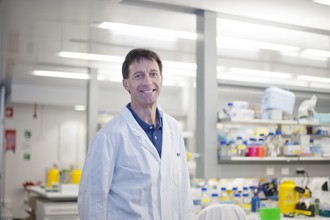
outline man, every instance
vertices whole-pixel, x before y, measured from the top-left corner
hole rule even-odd
[[[78,195],[79,214],[81,220],[124,220],[133,219],[156,220],[191,220],[195,218],[193,212],[193,205],[190,192],[190,186],[185,147],[180,129],[175,119],[166,114],[157,106],[157,102],[163,82],[162,67],[162,62],[155,52],[145,49],[134,49],[128,53],[122,66],[123,86],[129,93],[132,101],[114,118],[103,127],[91,141],[84,166]]]

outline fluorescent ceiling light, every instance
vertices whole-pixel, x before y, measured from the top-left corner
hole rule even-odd
[[[312,0],[316,3],[327,5],[330,5],[330,0]]]
[[[305,55],[312,56],[327,57],[329,58],[330,56],[330,51],[321,50],[311,49],[305,49],[302,53]]]
[[[99,54],[81,53],[65,51],[62,51],[57,54],[60,58],[61,57],[86,60],[97,61],[112,62],[121,63],[124,61],[124,57],[117,56],[103,55]],[[197,66],[195,63],[182,62],[168,61],[164,60],[163,63],[164,67],[169,68],[179,69],[183,69],[196,70]]]
[[[83,80],[89,79],[89,75],[86,73],[67,72],[56,71],[40,70],[34,70],[33,72],[32,70],[32,75],[40,76],[51,77],[63,78],[78,79],[85,79]]]
[[[298,74],[297,79],[305,81],[310,81],[319,82],[326,83],[330,83],[330,78],[322,77],[313,76],[303,75],[299,75]]]
[[[85,111],[86,110],[86,106],[84,105],[76,105],[75,107],[74,105],[74,110],[79,111]]]
[[[111,30],[128,34],[136,35],[136,34],[144,36],[152,36],[165,38],[169,37],[170,38],[178,38],[191,40],[195,40],[197,39],[197,35],[196,33],[180,31],[166,29],[150,27],[135,25],[119,23],[111,22],[102,22],[102,23],[98,25],[93,25],[99,28]]]
[[[248,76],[252,76],[268,78],[278,78],[287,79],[292,78],[292,74],[287,73],[275,72],[259,70],[250,69],[240,68],[230,68],[229,71],[230,72],[234,74],[239,74]]]
[[[84,53],[72,52],[66,51],[62,51],[57,54],[60,57],[70,58],[77,59],[87,60],[96,61],[113,62],[117,62],[122,63],[124,60],[124,58],[119,56],[115,56],[96,54]]]
[[[268,78],[263,78],[247,76],[237,76],[226,74],[220,74],[216,76],[219,78],[217,79],[224,80],[234,81],[247,82],[252,82],[257,83],[255,82],[262,83],[272,83],[272,80]]]
[[[266,42],[249,40],[243,39],[233,38],[221,37],[217,37],[217,46],[222,47],[230,47],[246,49],[264,49],[277,51],[284,52],[292,52],[297,51],[301,48],[298,47],[286,45],[271,43]]]

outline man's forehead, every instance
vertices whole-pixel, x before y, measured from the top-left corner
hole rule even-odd
[[[152,60],[144,59],[139,60],[139,61],[135,59],[130,65],[129,67],[130,69],[133,68],[144,69],[148,66],[143,65],[146,63],[150,64],[150,67],[147,68],[154,70],[155,68],[155,70],[159,70],[159,67],[157,63],[154,59]]]

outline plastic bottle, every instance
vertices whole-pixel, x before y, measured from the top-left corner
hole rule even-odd
[[[234,141],[229,141],[230,153],[229,157],[230,156],[237,156],[237,150],[236,145]]]
[[[246,154],[250,157],[256,157],[257,155],[257,146],[258,148],[256,141],[256,139],[254,138],[250,138],[250,140],[248,146],[248,154]]]
[[[237,136],[236,143],[237,152],[237,156],[239,156],[244,157],[246,153],[246,145],[245,145],[241,136]]]
[[[207,207],[210,203],[210,199],[209,195],[207,191],[207,188],[206,187],[202,187],[201,190],[201,199],[200,197],[201,201],[201,205],[203,209],[204,208]]]
[[[232,111],[233,105],[233,103],[232,102],[228,102],[226,107],[224,108],[223,109],[224,112],[227,118],[231,118],[233,115]]]
[[[55,167],[53,167],[49,169],[47,173],[47,187],[52,187],[59,184],[60,182],[60,174],[59,170]]]
[[[219,144],[219,146],[220,158],[227,157],[229,152],[228,151],[227,144],[225,140],[221,140]]]
[[[264,139],[265,138],[259,138],[258,141],[257,147],[257,151],[256,153],[258,157],[264,157],[265,155]]]
[[[285,180],[280,184],[279,189],[279,205],[282,214],[286,214],[295,211],[295,207],[298,201],[298,194],[295,190],[295,185],[294,181],[289,180]]]
[[[283,156],[283,148],[284,142],[282,138],[282,134],[280,130],[278,130],[277,129],[276,134],[273,140],[273,144],[276,148],[276,152],[277,156]]]
[[[219,197],[218,193],[212,193],[211,198],[210,204],[219,204]]]
[[[251,198],[249,196],[248,191],[247,193],[243,193],[242,203],[242,207],[247,214],[249,214],[251,211]]]
[[[273,141],[274,137],[274,133],[273,132],[269,132],[264,144],[265,146],[266,156],[269,157],[276,157],[277,155],[276,151],[276,147],[274,145]]]
[[[260,199],[257,195],[256,193],[251,199],[251,211],[254,212],[258,212],[258,211],[260,207]]]
[[[240,195],[240,193],[236,193],[234,196],[234,204],[239,206],[242,207],[241,193]]]
[[[226,204],[226,203],[230,203],[230,199],[226,189],[226,187],[222,187],[220,190],[219,199],[219,203]]]
[[[194,210],[196,217],[202,209],[203,208],[201,204],[201,199],[194,199],[193,202],[194,206]]]
[[[319,216],[320,201],[320,199],[319,198],[315,198],[314,204],[315,210],[315,216]]]
[[[230,197],[233,202],[234,202],[234,198],[236,193],[238,193],[238,188],[237,187],[233,187],[232,190]]]
[[[82,173],[82,170],[80,169],[74,169],[73,171],[72,169],[71,176],[71,183],[74,184],[79,184],[80,182],[81,177]]]

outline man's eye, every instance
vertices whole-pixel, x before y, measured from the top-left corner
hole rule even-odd
[[[138,79],[142,78],[142,74],[137,74],[133,76],[133,79]]]
[[[153,77],[158,77],[159,76],[158,72],[152,72],[151,75]]]

